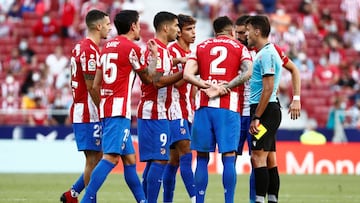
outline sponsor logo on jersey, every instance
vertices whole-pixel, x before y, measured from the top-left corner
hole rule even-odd
[[[94,59],[90,59],[88,62],[88,70],[91,71],[95,71],[96,69],[96,60]]]

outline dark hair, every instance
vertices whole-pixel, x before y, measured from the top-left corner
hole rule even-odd
[[[94,10],[89,11],[86,16],[86,24],[89,29],[93,29],[95,25],[94,23],[99,20],[102,20],[105,16],[109,16],[108,14],[102,11],[94,9]]]
[[[216,18],[213,22],[213,28],[215,33],[220,33],[224,31],[225,31],[226,28],[230,26],[231,28],[233,25],[233,23],[230,18],[226,16],[224,16]]]
[[[246,24],[248,24],[252,25],[255,29],[259,29],[262,37],[267,37],[269,36],[271,27],[270,24],[268,17],[263,15],[258,15],[256,16],[250,16],[246,22]]]
[[[182,14],[179,14],[178,17],[179,24],[179,28],[181,31],[184,26],[192,25],[196,24],[196,19],[191,16]]]
[[[156,14],[153,21],[153,25],[156,31],[159,31],[162,25],[169,22],[173,22],[176,18],[177,20],[177,15],[174,14],[166,11],[161,11]]]
[[[235,23],[235,25],[239,26],[246,25],[246,23],[247,19],[251,16],[249,15],[243,15],[238,18],[237,19]]]
[[[130,28],[133,23],[137,23],[139,19],[139,13],[135,10],[123,10],[116,14],[114,21],[114,24],[117,30],[117,32],[119,35],[128,33],[130,30]]]

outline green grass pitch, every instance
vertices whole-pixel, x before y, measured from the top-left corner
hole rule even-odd
[[[360,176],[350,175],[281,175],[281,181],[279,202],[286,203],[356,203],[360,202]],[[59,202],[59,198],[62,193],[69,188],[79,174],[0,174],[0,203],[18,203],[22,202],[31,203],[52,203]],[[124,181],[122,174],[110,174],[98,194],[98,203],[124,203],[135,202],[131,194]],[[223,191],[220,175],[210,175],[206,198],[206,203],[219,203],[223,202]],[[235,202],[242,203],[248,203],[248,175],[239,175],[237,178],[237,186],[235,198]],[[178,174],[174,200],[175,203],[189,203],[190,201],[184,188],[183,182]],[[160,203],[162,199],[162,195],[160,190],[159,199]]]

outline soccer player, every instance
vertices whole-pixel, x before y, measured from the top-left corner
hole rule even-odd
[[[252,70],[252,64],[251,57],[246,47],[239,42],[235,40],[233,23],[227,16],[214,19],[213,26],[216,37],[206,40],[198,45],[196,52],[189,57],[184,72],[184,79],[190,83],[204,89],[210,89],[211,84],[226,84],[222,90],[220,97],[210,98],[204,91],[200,91],[199,106],[195,111],[192,133],[191,148],[197,151],[197,164],[195,174],[196,198],[196,202],[200,203],[205,201],[206,188],[208,183],[208,171],[207,167],[209,159],[209,153],[214,152],[217,144],[219,152],[222,154],[222,160],[224,168],[223,173],[223,182],[225,202],[234,202],[234,195],[236,183],[235,158],[240,136],[239,92],[238,85],[243,83],[250,78]],[[196,77],[199,73],[200,79]]]
[[[135,78],[135,71],[144,83],[152,83],[152,75],[155,71],[156,64],[157,48],[156,44],[152,39],[148,43],[149,56],[153,57],[146,68],[144,57],[141,53],[141,49],[133,41],[140,39],[140,28],[139,15],[137,11],[129,10],[122,10],[115,16],[114,23],[119,36],[112,39],[105,44],[101,53],[101,66],[97,69],[94,81],[94,89],[97,91],[99,97],[101,93],[100,108],[100,116],[103,128],[103,150],[104,154],[103,158],[94,169],[88,186],[82,202],[95,202],[97,192],[113,168],[117,165],[121,158],[123,164],[125,181],[129,187],[138,203],[146,203],[146,198],[139,179],[136,172],[136,161],[135,152],[130,133],[131,105],[131,91]]]
[[[240,102],[241,124],[242,128],[241,129],[240,141],[237,153],[240,155],[242,154],[244,144],[247,139],[249,154],[251,154],[251,135],[248,130],[250,125],[251,120],[250,113],[249,96],[250,92],[249,81],[240,86]],[[295,65],[284,53],[279,47],[274,44],[277,51],[282,60],[284,68],[291,72],[293,84],[293,95],[300,95],[300,77],[298,69]],[[256,53],[255,49],[248,46],[246,28],[246,20],[250,17],[247,15],[243,15],[236,20],[235,25],[236,38],[243,44],[247,46],[254,59]],[[293,100],[289,108],[289,110],[292,119],[297,119],[300,115],[300,110],[301,108],[299,100]],[[250,194],[249,192],[250,199],[250,203],[254,203],[256,199],[254,174],[252,170],[250,177]]]
[[[99,99],[93,87],[93,82],[99,58],[99,48],[98,46],[101,40],[106,38],[111,29],[109,16],[104,12],[97,10],[92,10],[87,13],[86,18],[86,23],[88,31],[87,37],[76,44],[72,51],[71,64],[71,86],[73,94],[73,103],[71,107],[70,114],[78,150],[84,152],[86,159],[84,172],[74,184],[70,190],[66,192],[61,196],[60,201],[68,203],[78,202],[77,198],[79,194],[89,182],[91,173],[94,168],[101,158],[102,157],[101,140],[101,125],[99,121],[98,109],[94,102],[98,101]]]
[[[282,59],[274,45],[269,42],[268,38],[270,31],[270,24],[267,16],[250,16],[246,22],[248,46],[255,47],[258,52],[254,59],[253,74],[250,80],[250,99],[249,97],[251,120],[249,131],[252,135],[251,158],[253,168],[255,176],[255,184],[256,196],[255,201],[260,203],[265,202],[265,197],[268,193],[268,202],[278,202],[278,195],[280,183],[276,160],[276,133],[281,121],[281,114],[280,105],[276,96],[280,80],[281,72],[281,68],[283,64]],[[296,119],[300,114],[299,109],[296,109],[291,113],[292,119]],[[293,99],[298,103],[301,96],[295,95]]]
[[[163,179],[163,202],[168,203],[173,202],[173,197],[175,188],[176,176],[177,171],[180,165],[180,173],[189,196],[194,203],[195,201],[195,189],[192,168],[191,169],[192,159],[192,154],[190,148],[190,122],[192,122],[193,116],[193,105],[191,101],[194,93],[194,86],[182,80],[175,83],[172,89],[172,102],[168,110],[168,114],[170,121],[170,135],[171,139],[170,152],[170,159],[165,169]],[[186,59],[191,52],[190,48],[190,44],[194,43],[195,39],[195,26],[196,20],[192,17],[187,15],[179,14],[178,17],[180,31],[176,43],[173,43],[169,48],[170,53],[173,58],[174,66],[177,61],[178,63],[171,71],[176,72],[182,71],[185,65]],[[182,64],[180,60],[184,61]]]
[[[240,140],[237,152],[238,155],[242,155],[245,142],[247,140],[249,155],[251,155],[251,135],[249,132],[249,128],[251,120],[250,114],[249,95],[250,94],[249,87],[249,81],[246,81],[245,83],[239,86],[240,113],[241,117],[241,125]],[[245,23],[249,16],[248,15],[244,15],[240,17],[235,21],[235,35],[237,40],[239,41],[249,49],[250,53],[254,58],[256,52],[247,46],[246,24]],[[250,189],[249,191],[250,203],[254,203],[256,195],[255,190],[255,179],[253,171],[251,172],[249,183]]]
[[[176,40],[179,29],[177,16],[172,13],[163,11],[156,14],[153,22],[155,30],[155,40],[158,46],[158,53],[156,70],[152,84],[147,84],[143,83],[141,86],[142,95],[139,103],[137,116],[138,120],[138,133],[139,145],[140,161],[147,162],[143,174],[143,187],[149,203],[156,203],[161,185],[164,170],[169,158],[170,133],[168,116],[167,115],[167,109],[171,103],[171,86],[182,78],[182,71],[171,74],[171,70],[173,66],[170,54],[167,48],[169,42]],[[145,58],[148,62],[151,57],[147,51]]]

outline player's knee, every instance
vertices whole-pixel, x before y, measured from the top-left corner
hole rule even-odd
[[[116,165],[118,164],[120,160],[120,156],[116,154],[105,154],[104,157],[104,159],[110,162],[115,165]]]

